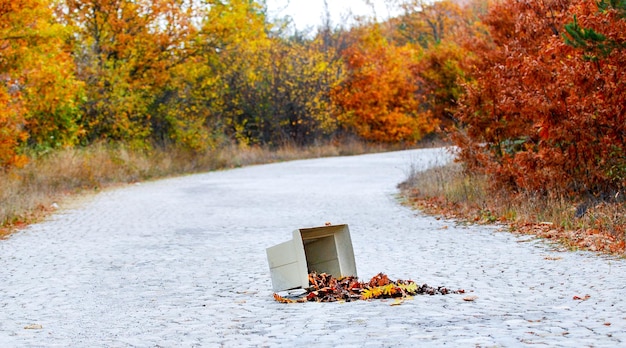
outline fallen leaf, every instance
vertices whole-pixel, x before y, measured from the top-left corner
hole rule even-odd
[[[404,301],[404,299],[398,298],[394,300],[394,302],[390,304],[390,306],[394,306],[401,305]]]
[[[372,278],[369,282],[359,282],[357,277],[349,276],[338,279],[329,274],[323,273],[318,274],[314,272],[308,275],[310,286],[306,289],[306,293],[295,296],[284,297],[278,294],[274,294],[274,298],[277,302],[284,303],[290,303],[311,301],[320,302],[331,302],[342,301],[349,302],[361,299],[361,300],[380,299],[391,298],[405,300],[410,298],[414,295],[436,295],[459,294],[464,293],[464,290],[451,290],[445,287],[441,286],[435,288],[425,284],[418,286],[413,280],[403,280],[391,281],[386,274],[380,273]]]
[[[587,294],[583,297],[581,297],[576,295],[572,298],[575,300],[579,300],[583,301],[588,300],[591,296],[588,294]]]
[[[560,260],[563,258],[561,257],[557,257],[547,256],[543,258],[546,260],[552,260],[557,261],[555,260]]]
[[[24,329],[38,330],[43,328],[44,327],[40,324],[29,324],[24,327]]]
[[[474,301],[479,298],[476,296],[467,296],[462,299],[465,301]]]
[[[275,293],[274,294],[274,299],[279,302],[282,303],[295,303],[302,302],[306,301],[306,297],[303,301],[303,299],[298,299],[296,300],[283,297]]]

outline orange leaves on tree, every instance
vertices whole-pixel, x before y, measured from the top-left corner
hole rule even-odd
[[[12,99],[6,88],[0,88],[0,168],[12,165],[21,164],[24,158],[17,154],[16,149],[21,139],[27,134],[20,130],[20,125],[24,122],[20,111],[21,107]]]
[[[460,45],[450,41],[444,41],[425,50],[421,56],[416,71],[421,80],[421,91],[424,96],[424,101],[421,107],[429,111],[435,119],[441,123],[442,128],[446,128],[456,124],[456,120],[454,116],[457,107],[458,101],[463,92],[463,83],[468,83],[469,77],[466,73],[467,69],[469,52]]]
[[[76,142],[79,135],[77,102],[82,85],[74,77],[74,63],[65,48],[65,42],[68,33],[64,26],[55,21],[49,1],[39,0],[0,0],[0,166],[24,164],[25,157],[18,154],[20,149],[28,142],[44,148],[72,145]]]
[[[626,189],[626,111],[623,107],[626,93],[623,83],[626,78],[626,21],[618,9],[601,10],[602,2],[570,0],[564,1],[529,2],[506,1],[494,4],[484,20],[490,30],[491,39],[473,45],[472,49],[475,56],[473,76],[475,81],[467,85],[458,116],[465,127],[455,134],[455,140],[461,149],[460,156],[470,169],[486,173],[492,176],[495,188],[558,195],[583,195],[605,200]],[[586,47],[585,40],[601,37],[592,35],[577,41],[572,35],[584,32],[601,34],[604,49],[591,42]],[[610,42],[612,49],[605,49]]]
[[[333,91],[333,101],[338,109],[340,123],[365,139],[377,142],[403,142],[414,143],[436,128],[437,122],[428,111],[421,108],[422,97],[418,92],[420,82],[418,77],[413,71],[419,52],[410,46],[398,47],[391,44],[383,37],[380,31],[375,27],[366,29],[364,33],[359,33],[358,42],[345,51],[344,55],[348,71],[345,81]]]
[[[193,46],[190,42],[196,30],[192,23],[191,9],[195,8],[193,1],[179,0],[141,0],[135,1],[121,0],[65,0],[58,9],[59,16],[74,29],[75,44],[74,53],[77,58],[79,79],[87,81],[86,100],[83,107],[84,117],[83,121],[90,141],[101,138],[127,141],[139,147],[147,147],[146,141],[150,134],[155,110],[154,104],[158,95],[170,79],[170,68],[184,60]]]

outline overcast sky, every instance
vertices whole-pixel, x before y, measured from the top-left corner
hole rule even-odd
[[[298,30],[302,30],[308,27],[316,27],[321,24],[324,11],[324,0],[267,0],[268,14],[273,17],[280,17],[289,16],[293,19]],[[333,25],[342,24],[346,14],[351,13],[357,15],[373,16],[372,8],[366,4],[364,0],[327,0]],[[384,0],[372,0],[375,6],[376,14],[378,18],[388,18],[389,12]]]

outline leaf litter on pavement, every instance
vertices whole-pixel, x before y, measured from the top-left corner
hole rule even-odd
[[[442,286],[436,287],[432,287],[426,284],[418,285],[413,280],[400,280],[392,281],[386,274],[380,273],[375,276],[368,282],[360,282],[357,277],[350,276],[337,279],[331,275],[324,273],[318,274],[314,272],[308,275],[310,285],[302,295],[295,297],[284,297],[276,293],[274,295],[274,299],[281,303],[324,302],[331,302],[342,301],[349,302],[358,300],[387,299],[392,298],[397,300],[392,305],[400,304],[405,299],[410,298],[415,295],[434,295],[463,294],[466,290],[451,290]]]

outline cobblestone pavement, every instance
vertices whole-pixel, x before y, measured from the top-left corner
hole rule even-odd
[[[397,204],[395,185],[404,179],[411,164],[426,167],[446,157],[442,150],[433,149],[269,164],[144,183],[101,193],[78,208],[61,210],[47,222],[35,225],[0,242],[0,347],[231,347],[254,346],[379,347],[428,346],[475,347],[605,347],[626,346],[626,261],[588,253],[562,252],[544,242],[497,231],[495,227],[465,226],[421,215]],[[349,224],[359,277],[366,280],[382,271],[394,279],[412,279],[419,283],[468,290],[466,295],[418,296],[398,306],[380,300],[345,303],[279,304],[273,299],[265,248],[291,239],[292,229],[322,225],[327,222]],[[462,301],[467,294],[478,297],[474,302]]]

